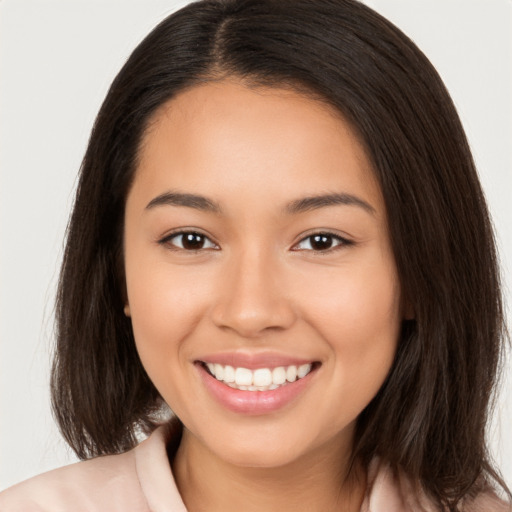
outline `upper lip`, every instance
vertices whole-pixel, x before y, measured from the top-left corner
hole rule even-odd
[[[316,362],[314,359],[298,357],[277,352],[267,351],[258,353],[238,352],[226,352],[210,354],[199,357],[197,361],[208,363],[220,364],[224,366],[228,365],[236,368],[241,367],[249,369],[284,367],[293,365],[298,366],[305,364]]]

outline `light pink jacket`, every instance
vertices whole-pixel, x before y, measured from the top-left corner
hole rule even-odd
[[[74,464],[42,474],[12,487],[0,493],[0,512],[187,512],[175,483],[168,460],[166,448],[168,429],[162,425],[146,440],[130,451],[119,455],[105,456]],[[389,469],[375,460],[370,469],[368,490],[360,512],[437,512],[436,508],[423,497],[417,497],[407,479],[393,474]],[[493,495],[486,495],[468,505],[464,510],[468,512],[504,512],[510,509]]]

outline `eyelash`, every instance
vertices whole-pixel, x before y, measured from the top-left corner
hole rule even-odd
[[[329,253],[345,248],[349,246],[354,245],[354,242],[335,233],[327,231],[318,231],[310,234],[302,238],[294,247],[298,246],[308,240],[310,241],[309,244],[312,249],[292,249],[298,251],[305,250],[314,252],[319,255],[329,254]],[[328,237],[332,239],[333,243],[336,241],[339,242],[335,245],[326,249],[320,250],[322,249],[316,250],[311,247],[311,242],[314,237]]]
[[[191,253],[197,253],[204,250],[218,250],[218,246],[205,235],[199,232],[192,230],[184,231],[178,231],[167,235],[157,242],[161,245],[167,246],[172,250],[179,251],[183,251]],[[341,236],[338,234],[327,231],[321,231],[312,233],[301,239],[294,247],[296,247],[309,239],[311,249],[291,249],[294,251],[310,251],[321,255],[330,253],[348,246],[354,245],[354,242]],[[182,247],[178,247],[171,242],[173,239],[184,236],[186,235],[191,235],[201,237],[205,240],[207,240],[215,247],[201,247],[197,249],[186,249],[184,246],[182,241]],[[321,249],[315,250],[311,245],[311,241],[315,237],[329,237],[334,241],[339,242],[335,245],[326,249]]]
[[[171,242],[173,239],[187,235],[191,235],[201,237],[206,240],[216,247],[218,246],[215,243],[211,241],[209,237],[197,231],[191,230],[184,230],[168,234],[165,237],[158,241],[159,244],[166,246],[173,250],[179,251],[183,251],[187,252],[196,253],[202,250],[211,250],[213,247],[194,249],[186,249],[183,247],[178,247]]]

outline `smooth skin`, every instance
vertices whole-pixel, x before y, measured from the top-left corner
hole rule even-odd
[[[126,204],[125,221],[126,313],[131,316],[137,348],[146,371],[165,400],[184,424],[183,439],[171,466],[188,511],[359,511],[366,486],[365,477],[358,466],[347,474],[356,418],[379,390],[389,371],[395,354],[403,313],[398,276],[390,244],[384,200],[362,146],[346,121],[329,106],[289,90],[248,86],[234,78],[195,86],[170,99],[154,116],[141,145],[139,165]],[[305,390],[279,410],[259,415],[238,414],[225,408],[211,396],[200,377],[197,362],[208,355],[228,352],[249,354],[274,353],[318,362]],[[320,201],[299,201],[316,196],[329,196]],[[195,233],[190,244],[182,233]]]

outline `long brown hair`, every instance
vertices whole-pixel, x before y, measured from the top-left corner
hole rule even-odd
[[[366,464],[376,455],[416,480],[440,506],[454,511],[458,501],[495,482],[507,489],[489,460],[485,441],[486,425],[505,337],[498,267],[491,222],[465,135],[451,99],[436,71],[425,56],[401,31],[369,8],[353,0],[206,0],[190,4],[161,22],[135,50],[114,81],[98,115],[82,165],[75,205],[69,225],[57,299],[57,343],[52,376],[53,409],[64,436],[80,458],[123,452],[136,444],[138,428],[150,432],[162,400],[138,359],[129,320],[123,314],[124,299],[122,237],[125,200],[137,166],[138,145],[155,110],[179,92],[200,82],[236,75],[250,85],[285,86],[324,101],[339,110],[360,136],[381,186],[387,208],[391,240],[402,289],[414,311],[414,320],[404,322],[394,364],[383,387],[359,417],[353,455]]]

